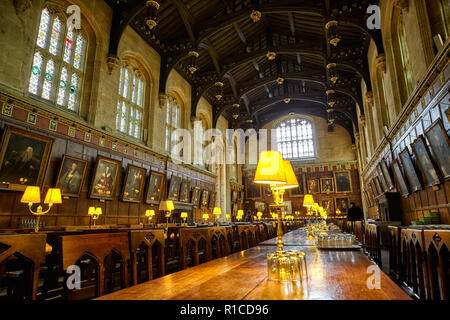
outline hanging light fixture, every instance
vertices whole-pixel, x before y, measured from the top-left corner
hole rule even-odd
[[[191,51],[188,53],[189,59],[189,63],[188,68],[191,74],[194,74],[198,69],[197,62],[198,56],[199,58],[199,53],[195,51]]]
[[[284,78],[280,76],[280,77],[277,78],[276,82],[280,85],[282,85],[284,83],[285,79]]]
[[[327,110],[329,112],[334,111],[334,107],[336,103],[335,96],[335,90],[328,90],[326,91],[327,97],[327,102],[329,106],[329,108]],[[328,110],[332,109],[333,110],[329,111]]]
[[[233,103],[233,109],[232,116],[236,121],[239,117],[239,111],[240,105],[239,103],[235,103],[234,105]]]
[[[290,98],[285,98],[283,101],[287,104],[289,104],[291,100]]]
[[[145,20],[146,23],[149,29],[152,30],[157,24],[156,18],[157,14],[158,9],[159,11],[160,5],[157,1],[151,0],[150,0],[146,2],[146,6],[148,9],[148,14],[146,19]]]
[[[251,14],[250,15],[251,20],[256,23],[256,22],[260,21],[262,14],[261,12],[257,10],[253,10]]]
[[[339,76],[336,69],[337,65],[336,63],[329,63],[327,66],[328,74],[329,72],[329,77],[330,81],[334,83],[335,84],[339,78]]]
[[[267,59],[270,61],[272,61],[276,59],[276,54],[277,56],[276,52],[271,51],[267,51],[269,52],[266,54]]]
[[[337,30],[338,24],[339,23],[335,20],[331,20],[333,21],[329,21],[325,26],[328,31],[329,41],[329,43],[336,47],[340,41],[341,40]]]
[[[222,82],[216,82],[215,84],[216,90],[216,94],[215,96],[217,100],[221,100],[223,96],[223,89],[224,83]]]

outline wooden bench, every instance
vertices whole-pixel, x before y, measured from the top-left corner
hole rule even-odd
[[[180,236],[180,252],[181,268],[185,269],[189,267],[198,265],[207,261],[208,261],[208,228],[180,228],[179,232]]]
[[[366,223],[364,233],[364,246],[366,251],[370,258],[382,268],[381,246],[380,239],[380,234],[379,227],[374,224]],[[357,236],[363,231],[360,228],[362,224],[359,220],[354,223],[354,232]],[[358,238],[362,240],[362,235]]]
[[[29,299],[36,300],[37,296],[38,281],[41,264],[44,264],[45,260],[46,238],[46,234],[2,234],[0,237],[0,286],[4,284],[7,288],[8,299]]]
[[[256,240],[256,226],[254,225],[238,225],[237,227],[237,231],[239,239],[240,245],[240,250],[245,250],[252,247],[257,245]]]

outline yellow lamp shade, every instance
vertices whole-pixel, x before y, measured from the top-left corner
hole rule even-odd
[[[159,206],[159,210],[164,211],[172,211],[174,210],[174,206],[173,201],[161,201]]]
[[[324,211],[324,209],[321,205],[321,207],[319,207],[318,211],[321,213],[325,212]]]
[[[283,160],[283,163],[286,175],[286,184],[282,185],[274,189],[290,189],[297,188],[299,185],[298,181],[291,164],[289,160]]]
[[[146,210],[146,211],[145,215],[148,216],[155,216],[155,211],[153,210]]]
[[[182,212],[180,216],[182,218],[187,218],[188,217],[188,213],[186,212]]]
[[[338,214],[338,215],[342,213],[339,208],[336,210],[336,214]]]
[[[244,215],[244,211],[242,210],[238,210],[238,214],[239,216],[243,216]]]
[[[174,209],[174,205],[173,201],[167,201],[167,206],[169,211],[173,211],[175,208]]]
[[[236,219],[239,221],[243,218],[241,217],[243,216],[239,215],[235,217],[237,218]]]
[[[309,194],[306,194],[304,198],[303,205],[305,207],[313,207],[314,205],[314,200],[313,195]]]
[[[89,207],[88,212],[89,215],[95,215],[96,213],[96,208],[94,207]]]
[[[226,214],[226,218],[228,219],[232,217],[231,216],[230,214]]]
[[[209,214],[205,213],[205,215],[204,213],[202,217],[204,217],[202,218],[206,220],[209,219]]]
[[[62,204],[61,191],[59,188],[52,188],[50,189],[49,189],[46,195],[44,202],[44,204]]]
[[[40,188],[36,186],[28,186],[25,191],[21,199],[21,203],[40,203]]]
[[[221,215],[221,208],[215,207],[213,211],[213,214],[216,215]]]
[[[102,208],[98,207],[97,209],[96,207],[96,215],[100,215],[98,216],[102,215]]]
[[[287,183],[285,169],[281,153],[277,151],[263,151],[260,156],[257,168],[254,179],[254,183],[261,184],[270,184],[283,185]]]
[[[260,217],[264,216],[263,215],[263,213],[261,212],[257,212],[257,216]]]

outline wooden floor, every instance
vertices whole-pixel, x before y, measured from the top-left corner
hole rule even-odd
[[[389,278],[372,262],[360,251],[342,251],[320,250],[312,245],[289,246],[288,250],[301,250],[306,253],[309,276],[307,285],[269,281],[267,277],[267,269],[266,254],[276,250],[275,246],[263,245],[259,246],[212,261],[145,283],[135,286],[98,298],[100,300],[410,300],[409,296]],[[380,274],[380,289],[369,289],[366,284],[370,275],[366,271],[372,265]],[[304,232],[297,230],[285,235],[285,239],[296,239],[300,243],[308,243]]]

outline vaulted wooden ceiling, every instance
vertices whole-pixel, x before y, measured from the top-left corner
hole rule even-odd
[[[130,24],[161,56],[160,92],[164,93],[169,72],[174,69],[181,73],[192,85],[192,116],[196,116],[196,107],[201,97],[206,98],[213,106],[214,125],[221,114],[225,116],[235,128],[260,128],[266,123],[291,112],[319,116],[327,119],[331,116],[327,111],[327,90],[335,90],[335,110],[332,114],[336,124],[346,127],[353,139],[353,126],[357,127],[356,108],[363,114],[360,81],[364,80],[369,91],[371,87],[367,61],[367,51],[372,38],[380,54],[384,51],[379,30],[369,30],[366,25],[368,6],[379,1],[316,0],[155,0],[160,6],[156,12],[147,0],[105,0],[113,9],[113,21],[109,54],[116,55],[121,36],[126,26]],[[330,33],[325,26],[330,21],[337,21],[337,33],[341,41],[335,46],[329,43]],[[335,83],[331,82],[326,66],[330,63],[336,63],[339,80]],[[197,70],[193,75],[188,69],[192,59],[188,56],[191,51],[198,51]],[[223,99],[216,99],[216,82],[224,82]],[[157,24],[152,30],[148,26],[147,21],[155,11]],[[255,23],[249,16],[255,10],[261,13],[261,19]],[[266,56],[268,51],[276,52],[276,58],[270,62]],[[240,105],[238,109],[239,118],[233,119],[232,114],[236,115],[236,104]],[[280,76],[285,80],[281,85],[276,81]]]

